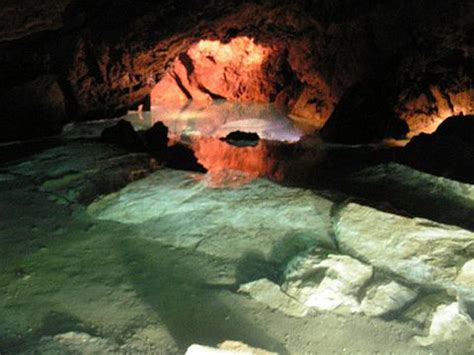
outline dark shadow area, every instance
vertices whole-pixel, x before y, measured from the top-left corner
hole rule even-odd
[[[42,320],[41,326],[31,333],[16,339],[11,338],[3,339],[0,338],[0,354],[9,354],[28,353],[37,354],[37,352],[25,352],[25,349],[34,349],[43,337],[52,336],[68,332],[86,333],[95,336],[100,336],[96,330],[72,315],[67,313],[55,311],[50,311]]]
[[[24,158],[28,158],[29,156],[43,152],[45,150],[53,148],[62,144],[59,138],[53,138],[45,138],[36,140],[16,142],[5,144],[0,145],[0,165],[20,159]]]
[[[117,242],[115,246],[121,255],[124,265],[127,269],[129,279],[140,298],[154,310],[161,321],[165,325],[180,349],[184,350],[193,343],[213,346],[225,340],[240,340],[252,346],[263,348],[283,354],[289,354],[283,344],[274,339],[253,324],[251,320],[246,319],[215,298],[218,292],[215,288],[207,287],[206,283],[201,274],[202,270],[197,254],[176,250],[172,253],[148,241],[125,239]]]
[[[236,270],[236,277],[237,287],[242,284],[265,278],[277,284],[283,283],[283,275],[288,264],[295,257],[320,246],[318,240],[311,236],[300,233],[292,233],[279,240],[274,244],[270,253],[267,257],[260,252],[250,250],[239,259]],[[326,245],[322,247],[326,250],[333,250]]]

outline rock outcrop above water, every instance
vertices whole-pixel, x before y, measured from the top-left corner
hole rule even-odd
[[[422,134],[413,138],[404,150],[403,157],[403,161],[414,168],[434,174],[468,182],[474,184],[474,116],[457,116],[446,119],[433,134]]]

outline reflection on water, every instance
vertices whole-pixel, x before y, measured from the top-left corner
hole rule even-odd
[[[226,102],[220,102],[210,105],[192,104],[182,107],[167,107],[155,108],[150,112],[138,112],[129,114],[126,118],[138,128],[147,129],[160,120],[168,127],[171,144],[178,142],[184,143],[192,148],[198,160],[208,171],[205,178],[211,187],[237,186],[259,177],[266,177],[279,181],[283,179],[288,161],[288,152],[297,149],[300,138],[306,133],[302,128],[298,127],[285,115],[277,110],[270,104],[246,104]],[[237,147],[219,139],[234,131],[255,132],[262,138],[256,146],[250,147]],[[321,153],[311,155],[311,160],[317,159]]]
[[[278,178],[277,160],[272,156],[270,149],[265,141],[260,141],[256,146],[238,147],[229,144],[216,138],[210,137],[198,137],[192,139],[192,148],[198,160],[208,171],[210,185],[215,187],[222,186],[237,186],[243,183],[248,182],[258,177],[267,177]]]
[[[212,104],[192,103],[182,106],[169,106],[153,107],[150,112],[141,112],[129,114],[127,118],[136,126],[143,128],[148,128],[158,121],[163,122],[170,130],[170,138],[184,136],[222,137],[233,131],[239,130],[258,133],[262,139],[295,142],[306,132],[295,124],[283,113],[278,110],[271,104],[250,103],[246,104],[224,101],[217,101]]]

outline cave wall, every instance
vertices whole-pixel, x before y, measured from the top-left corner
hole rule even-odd
[[[16,2],[9,0],[0,7],[0,125],[11,128],[0,131],[0,140],[16,139],[57,132],[59,125],[68,120],[81,120],[115,116],[145,101],[153,88],[165,74],[175,59],[200,39],[228,41],[237,36],[249,36],[259,43],[280,48],[284,55],[289,71],[287,86],[281,88],[277,101],[288,106],[293,115],[322,128],[342,99],[350,101],[345,106],[351,107],[351,95],[344,95],[354,86],[383,87],[384,105],[406,121],[413,132],[422,131],[448,113],[462,112],[469,115],[473,109],[474,5],[473,1],[445,0],[394,1],[374,0],[225,1],[221,0],[166,1],[57,0]],[[48,108],[48,98],[41,105],[28,101],[28,95],[12,108],[12,93],[30,92],[33,98],[44,92],[44,88],[36,84],[53,79],[56,96]],[[336,130],[350,126],[345,121],[347,115],[341,114],[334,118]],[[58,107],[59,100],[66,113],[51,118],[51,108]],[[382,111],[375,102],[366,108],[376,107],[371,117]],[[354,124],[372,124],[359,117]],[[37,129],[39,124],[50,128]],[[374,98],[365,97],[369,103]]]

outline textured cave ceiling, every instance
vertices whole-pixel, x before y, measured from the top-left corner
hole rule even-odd
[[[322,131],[326,136],[337,141],[347,141],[348,131],[358,141],[368,141],[386,136],[404,135],[408,127],[412,133],[433,130],[442,119],[452,115],[473,113],[474,35],[474,5],[473,1],[445,0],[393,1],[384,0],[226,1],[115,1],[107,0],[85,1],[50,0],[41,2],[30,1],[4,1],[0,8],[0,74],[1,140],[24,138],[57,132],[65,121],[111,117],[148,100],[151,91],[200,40],[229,44],[236,38],[249,38],[257,46],[272,49],[272,54],[262,70],[262,81],[269,87],[247,97],[249,101],[263,99],[287,106],[292,115],[321,127],[331,118]],[[230,93],[216,95],[235,99]]]

